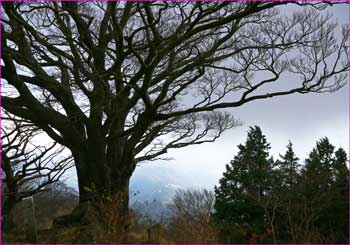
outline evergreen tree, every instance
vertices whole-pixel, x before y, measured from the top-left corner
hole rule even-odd
[[[316,143],[316,146],[309,155],[309,158],[306,159],[305,172],[306,174],[310,173],[317,174],[327,174],[329,178],[332,165],[333,156],[335,147],[330,143],[328,138],[326,137],[321,139]]]
[[[294,152],[293,145],[289,140],[289,144],[287,145],[287,149],[283,156],[281,153],[280,156],[281,160],[277,160],[275,164],[274,175],[275,184],[273,190],[273,194],[278,201],[279,206],[277,211],[275,215],[276,231],[278,235],[279,240],[285,242],[289,241],[295,243],[295,237],[294,226],[295,214],[294,210],[296,209],[295,204],[299,202],[300,199],[298,194],[297,186],[299,178],[299,170],[300,166],[299,159]]]
[[[348,238],[348,200],[349,196],[348,187],[348,170],[346,166],[347,158],[345,151],[340,148],[335,153],[335,147],[329,142],[328,138],[323,138],[317,142],[316,146],[305,161],[305,166],[302,172],[302,181],[303,197],[312,213],[312,220],[308,226],[317,228],[320,237],[324,239],[330,239],[334,241],[345,243]]]
[[[295,154],[293,149],[293,145],[289,140],[289,144],[287,146],[287,150],[284,155],[280,155],[281,160],[276,161],[276,165],[278,166],[278,172],[280,175],[281,181],[281,185],[284,186],[291,187],[297,183],[298,175],[298,170],[300,166],[299,162],[298,164],[299,159]]]
[[[347,167],[347,155],[344,149],[340,148],[334,153],[335,157],[332,168],[333,172],[333,181],[332,189],[331,193],[333,198],[332,199],[331,206],[327,212],[331,219],[331,226],[335,235],[336,241],[334,242],[341,243],[349,243],[349,171]]]
[[[261,204],[271,190],[271,185],[272,161],[269,157],[269,153],[270,145],[267,141],[260,128],[257,126],[250,127],[245,145],[240,144],[238,147],[239,151],[232,161],[226,167],[226,172],[224,173],[219,186],[215,188],[216,198],[214,219],[220,223],[221,236],[224,242],[250,242],[253,236],[260,235],[264,232],[266,228],[265,211]]]
[[[348,181],[349,173],[347,166],[347,155],[344,149],[340,148],[335,152],[335,160],[333,166],[333,171],[334,179],[337,184],[343,184],[343,183]]]
[[[328,191],[329,191],[332,184],[333,178],[332,167],[334,159],[334,151],[335,147],[330,143],[328,138],[326,137],[317,141],[316,146],[311,152],[308,157],[305,161],[305,165],[302,170],[302,174],[303,182],[305,186],[306,196],[312,197],[319,194],[322,195]]]

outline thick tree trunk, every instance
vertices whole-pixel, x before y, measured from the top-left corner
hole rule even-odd
[[[57,225],[67,225],[67,223],[90,224],[101,226],[102,230],[110,230],[114,231],[117,228],[123,239],[118,242],[127,242],[129,223],[129,182],[132,172],[130,168],[132,159],[123,157],[119,158],[107,158],[106,154],[96,147],[95,149],[73,153],[75,161],[78,179],[79,195],[79,204],[74,210],[72,214],[68,216],[56,219],[54,223]],[[111,224],[116,227],[103,227],[104,222]]]

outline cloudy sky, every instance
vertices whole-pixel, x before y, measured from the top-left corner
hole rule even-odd
[[[143,171],[147,171],[147,168],[161,167],[174,169],[174,174],[183,173],[187,176],[193,176],[193,186],[211,187],[217,183],[222,174],[225,169],[225,165],[230,161],[237,152],[237,145],[245,142],[249,126],[256,125],[260,126],[263,132],[271,144],[271,154],[276,158],[279,154],[284,152],[289,140],[294,144],[295,151],[299,158],[304,159],[315,145],[315,142],[322,137],[327,136],[336,147],[343,147],[349,154],[349,101],[348,97],[349,91],[349,86],[347,85],[340,90],[334,93],[293,95],[252,102],[236,109],[230,110],[236,118],[240,119],[245,125],[228,131],[214,143],[203,144],[170,151],[169,156],[175,160],[164,162],[143,163],[136,171],[136,175]],[[348,7],[344,5],[331,7],[328,10],[333,16],[338,21],[339,25],[348,23]]]

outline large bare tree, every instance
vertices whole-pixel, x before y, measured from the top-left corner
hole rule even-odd
[[[142,161],[158,159],[170,149],[214,141],[226,130],[240,124],[231,115],[220,109],[238,107],[252,101],[296,93],[325,92],[335,91],[344,85],[349,67],[346,43],[348,32],[346,27],[338,28],[330,16],[320,11],[331,4],[284,2],[210,3],[196,2],[186,3],[164,2],[52,2],[30,3],[22,2],[2,3],[2,66],[3,86],[2,103],[6,110],[33,123],[44,131],[55,141],[69,148],[73,154],[77,172],[81,204],[106,195],[119,196],[121,212],[127,213],[129,180],[137,164]],[[296,11],[292,13],[279,12],[282,5],[295,5]],[[334,31],[340,29],[338,38],[334,37]],[[289,77],[295,81],[289,83],[283,82]]]

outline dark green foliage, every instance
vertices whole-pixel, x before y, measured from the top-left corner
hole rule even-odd
[[[270,145],[262,133],[260,128],[256,126],[250,128],[245,145],[238,145],[239,151],[230,164],[226,166],[226,171],[220,181],[220,186],[215,188],[216,198],[214,219],[217,220],[222,228],[222,233],[229,234],[233,234],[233,237],[227,237],[225,234],[224,242],[249,242],[252,236],[264,233],[266,228],[266,224],[264,216],[265,212],[261,204],[265,197],[269,192],[271,188],[272,161],[269,157],[269,153]],[[234,231],[238,229],[240,232]]]
[[[337,233],[337,242],[343,242],[345,241],[349,242],[349,181],[349,172],[347,166],[347,156],[345,151],[341,148],[335,152],[335,159],[333,167],[334,174],[335,180],[333,188],[335,192],[333,206],[333,211],[334,229]]]
[[[300,196],[298,190],[298,181],[300,178],[300,166],[299,159],[294,152],[293,148],[293,144],[290,142],[288,143],[286,152],[282,155],[282,154],[279,155],[281,159],[276,161],[275,165],[274,176],[275,183],[273,191],[273,195],[278,199],[278,209],[276,210],[275,217],[274,221],[276,225],[276,233],[279,238],[280,242],[284,242],[288,241],[295,242],[295,232],[294,222],[296,218],[294,210],[298,210],[298,203],[300,203]]]
[[[347,159],[346,152],[341,148],[335,152],[335,147],[329,142],[328,138],[323,138],[317,142],[316,146],[305,161],[305,167],[303,171],[301,183],[300,184],[304,190],[304,198],[308,206],[313,209],[315,218],[310,222],[310,226],[317,227],[322,236],[327,236],[332,235],[333,242],[344,243],[348,240],[348,211],[349,205],[348,200],[348,170],[346,166]]]
[[[298,164],[299,159],[295,154],[293,148],[293,143],[289,142],[286,153],[283,155],[280,154],[280,158],[283,160],[278,160],[276,161],[276,165],[278,168],[278,172],[280,177],[281,185],[283,186],[290,187],[294,186],[297,182],[298,176],[298,171],[300,166],[299,162]]]
[[[218,187],[215,188],[216,198],[214,218],[219,234],[220,242],[229,243],[264,243],[268,242],[283,243],[347,243],[349,235],[348,229],[349,189],[349,171],[347,167],[347,153],[341,148],[337,149],[329,142],[328,138],[323,138],[316,142],[316,147],[311,151],[303,166],[299,162],[299,158],[295,155],[292,143],[288,143],[286,153],[280,156],[281,159],[274,162],[269,156],[270,146],[267,142],[259,127],[250,127],[247,140],[244,145],[238,145],[239,151],[232,161],[228,164]]]

